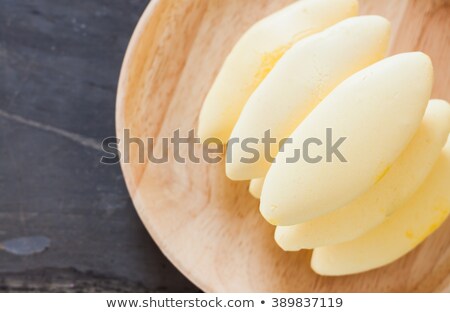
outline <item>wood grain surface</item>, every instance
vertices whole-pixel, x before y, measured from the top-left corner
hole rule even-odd
[[[147,232],[136,214],[125,185],[119,165],[100,165],[102,139],[115,135],[115,99],[120,68],[127,45],[138,20],[149,0],[94,0],[84,1],[62,0],[0,0],[0,275],[0,292],[20,291],[73,292],[93,291],[100,292],[192,292],[199,291],[162,254]],[[40,253],[22,256],[6,252],[1,246],[5,241],[26,236],[45,236],[50,240],[49,247]]]
[[[204,291],[343,292],[416,292],[449,291],[450,279],[450,220],[411,253],[388,266],[362,274],[340,277],[321,277],[314,273],[309,266],[310,252],[285,253],[273,241],[274,228],[266,223],[258,212],[258,202],[248,194],[248,182],[232,182],[225,177],[224,164],[178,164],[171,159],[165,164],[139,163],[136,144],[130,151],[130,161],[122,166],[127,185],[138,213],[151,235],[165,254],[181,271]],[[291,2],[287,0],[274,1],[268,0],[209,0],[156,0],[151,3],[140,20],[130,43],[123,65],[119,84],[116,116],[117,136],[123,140],[123,129],[129,129],[132,136],[144,139],[150,137],[156,138],[155,153],[161,153],[161,138],[168,137],[178,128],[184,134],[196,127],[200,108],[207,92],[225,57],[242,33],[255,21]],[[449,100],[450,1],[360,0],[361,14],[380,14],[391,20],[393,27],[391,54],[416,50],[421,50],[430,55],[435,67],[435,83],[433,96]],[[201,152],[201,147],[196,145],[197,154]]]

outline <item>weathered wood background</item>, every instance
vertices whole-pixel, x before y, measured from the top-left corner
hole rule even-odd
[[[0,291],[194,291],[198,290],[167,261],[147,233],[138,218],[128,195],[119,166],[100,165],[100,143],[103,138],[115,135],[114,116],[116,87],[121,63],[129,38],[140,15],[147,4],[147,0],[0,0],[0,242],[25,236],[44,236],[50,238],[50,246],[43,252],[28,256],[18,256],[0,249]]]

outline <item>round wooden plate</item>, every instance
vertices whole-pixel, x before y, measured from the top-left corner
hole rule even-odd
[[[138,144],[131,144],[128,159],[122,162],[125,179],[138,214],[154,239],[164,253],[178,269],[204,291],[227,292],[373,292],[450,291],[450,220],[411,253],[388,266],[362,274],[340,277],[321,277],[310,270],[310,251],[284,253],[273,240],[274,228],[265,222],[258,212],[258,202],[248,194],[248,182],[232,182],[225,177],[224,163],[212,164],[176,163],[170,155],[168,163],[139,162]],[[291,2],[287,0],[152,0],[142,17],[130,42],[123,65],[118,90],[116,121],[121,151],[125,154],[123,143],[125,129],[130,130],[130,136],[141,138],[155,138],[154,155],[161,154],[162,138],[171,136],[174,130],[179,129],[184,134],[196,127],[200,108],[207,92],[225,57],[239,37],[252,23]],[[393,23],[393,37],[391,53],[419,50],[429,54],[434,62],[436,81],[433,96],[450,99],[448,68],[450,49],[450,9],[448,1],[415,1],[365,0],[360,3],[360,14],[378,14],[387,17]],[[196,145],[196,153],[202,153],[201,146]],[[183,146],[180,153],[187,155],[187,149]]]

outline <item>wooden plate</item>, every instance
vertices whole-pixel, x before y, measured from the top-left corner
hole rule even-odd
[[[132,144],[129,153],[130,161],[122,164],[125,179],[135,206],[144,224],[165,255],[190,279],[204,291],[227,292],[253,291],[258,292],[373,292],[450,291],[450,220],[413,252],[388,266],[362,274],[343,277],[321,277],[314,273],[309,267],[310,251],[287,253],[278,248],[273,239],[274,228],[266,223],[258,212],[258,202],[248,194],[248,182],[231,182],[225,176],[223,163],[215,164],[179,164],[172,160],[164,164],[156,164],[146,161],[139,163],[138,144]],[[123,150],[124,129],[129,129],[131,136],[142,138],[155,137],[155,155],[161,152],[162,137],[170,137],[174,130],[181,129],[181,135],[196,127],[200,108],[207,92],[225,57],[239,37],[252,23],[291,2],[287,0],[152,0],[142,17],[130,42],[123,65],[119,84],[116,113],[117,133]],[[361,14],[380,14],[393,22],[393,39],[391,53],[421,50],[430,55],[434,63],[436,80],[433,97],[449,99],[450,11],[449,1],[415,1],[361,0]],[[196,144],[196,153],[201,153],[201,147]],[[187,149],[183,148],[181,152],[187,154]]]

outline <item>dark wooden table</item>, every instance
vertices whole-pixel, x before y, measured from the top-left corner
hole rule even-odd
[[[100,145],[103,138],[113,136],[115,131],[114,116],[116,87],[122,58],[134,27],[148,0],[0,0],[0,241],[23,237],[45,236],[50,240],[49,248],[42,252],[22,257],[0,249],[0,291],[103,291],[166,292],[199,291],[196,287],[180,274],[162,254],[145,230],[135,212],[126,189],[119,166],[102,165],[98,162],[103,154]]]

